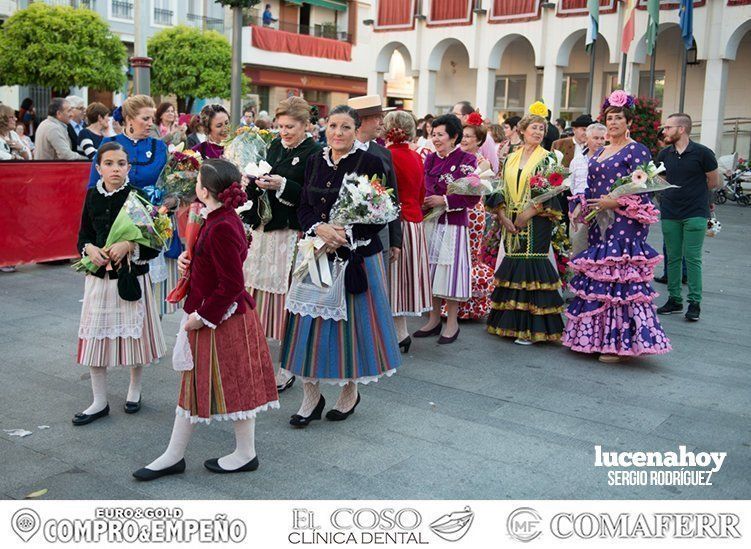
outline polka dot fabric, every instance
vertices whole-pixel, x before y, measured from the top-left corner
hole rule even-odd
[[[671,345],[658,320],[653,302],[657,294],[650,285],[655,264],[661,261],[661,256],[646,242],[650,224],[657,220],[657,212],[647,194],[629,196],[615,213],[614,219],[603,237],[596,223],[592,223],[589,230],[589,248],[571,260],[576,275],[570,283],[575,297],[566,312],[567,321],[562,340],[563,344],[578,352],[613,354],[623,356],[634,356],[665,353],[671,351]],[[602,149],[590,160],[588,187],[585,198],[598,198],[605,195],[617,178],[630,173],[639,165],[652,159],[648,149],[641,144],[631,143],[614,155],[599,162]]]

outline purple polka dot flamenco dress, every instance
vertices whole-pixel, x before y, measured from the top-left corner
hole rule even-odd
[[[633,356],[668,353],[671,349],[671,345],[658,320],[653,302],[657,294],[650,285],[653,275],[654,266],[663,259],[647,242],[649,225],[658,221],[658,212],[646,194],[618,197],[619,207],[613,211],[615,217],[603,235],[597,223],[593,221],[590,225],[588,239],[589,248],[573,258],[572,263],[575,274],[569,285],[575,297],[566,312],[567,322],[562,339],[563,344],[578,352]],[[601,161],[602,148],[590,159],[588,185],[584,198],[598,198],[607,194],[615,180],[632,172],[640,165],[652,159],[649,150],[643,145],[633,142],[612,156]],[[587,214],[586,202],[582,199],[582,213]]]

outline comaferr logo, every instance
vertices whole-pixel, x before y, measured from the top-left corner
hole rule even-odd
[[[622,513],[614,517],[607,513],[559,513],[553,516],[550,523],[551,534],[560,539],[566,539],[574,537],[583,539],[602,538],[622,539],[649,538],[699,539],[704,538],[717,539],[742,538],[739,528],[740,520],[737,514],[729,513],[668,513],[640,514]]]

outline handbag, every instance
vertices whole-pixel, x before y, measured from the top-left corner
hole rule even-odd
[[[123,263],[117,272],[117,280],[118,294],[120,298],[126,301],[137,301],[141,299],[142,295],[142,291],[138,276],[133,272],[129,256],[126,262]]]
[[[285,307],[290,313],[338,321],[348,320],[345,291],[345,273],[348,262],[340,259],[327,259],[332,281],[330,285],[318,285],[313,282],[310,271],[303,276],[293,276],[286,298]],[[295,270],[299,267],[303,259],[298,253]]]

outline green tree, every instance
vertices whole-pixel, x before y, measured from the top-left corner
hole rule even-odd
[[[190,112],[195,99],[212,97],[229,98],[231,77],[231,47],[227,39],[221,34],[215,31],[202,31],[193,27],[177,26],[160,31],[150,38],[147,45],[149,57],[153,58],[151,78],[152,93],[157,94],[174,94],[178,99],[178,110],[182,112]]]
[[[50,87],[58,91],[68,90],[72,86],[86,86],[100,90],[117,90],[125,83],[126,50],[120,39],[111,33],[107,24],[97,13],[87,9],[76,9],[65,6],[52,6],[42,3],[33,3],[27,8],[16,12],[0,27],[0,85],[37,85]]]

